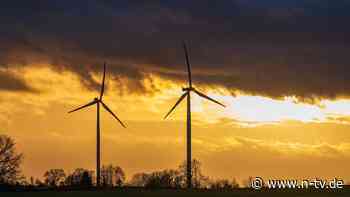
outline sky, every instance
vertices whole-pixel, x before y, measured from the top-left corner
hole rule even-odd
[[[124,168],[129,179],[136,172],[151,171],[177,167],[185,158],[185,103],[181,104],[167,121],[162,119],[182,93],[187,77],[182,41],[188,43],[194,84],[198,89],[225,104],[226,109],[193,95],[193,157],[203,162],[203,173],[215,178],[236,178],[242,181],[250,176],[296,178],[313,178],[317,177],[350,179],[350,172],[345,169],[350,162],[350,86],[348,53],[350,46],[349,36],[350,0],[328,1],[278,1],[274,0],[258,1],[231,0],[221,1],[200,0],[126,1],[95,0],[25,1],[3,1],[0,11],[0,132],[16,139],[18,148],[24,155],[23,171],[25,175],[39,177],[49,168],[64,168],[67,172],[79,167],[95,169],[95,135],[96,119],[94,107],[71,114],[67,112],[99,95],[103,62],[107,62],[107,76],[105,102],[127,124],[127,129],[122,128],[107,112],[102,111],[102,162],[117,164]]]

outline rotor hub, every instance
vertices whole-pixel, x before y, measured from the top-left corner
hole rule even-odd
[[[185,87],[187,88],[182,88],[183,91],[191,91],[195,89],[192,87]]]

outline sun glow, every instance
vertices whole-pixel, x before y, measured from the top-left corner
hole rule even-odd
[[[292,96],[280,100],[259,96],[246,95],[239,92],[234,96],[225,89],[217,88],[215,90],[199,86],[199,90],[205,92],[211,97],[225,104],[227,108],[223,108],[207,100],[205,100],[195,94],[191,94],[193,118],[195,121],[209,124],[218,122],[223,119],[230,120],[234,123],[251,126],[261,124],[276,124],[285,121],[293,120],[303,122],[319,122],[336,121],[339,123],[348,123],[350,119],[350,101],[345,99],[339,100],[323,100],[317,105],[309,104],[300,102]],[[110,104],[113,108],[118,108],[122,111],[129,112],[125,116],[134,119],[144,119],[145,115],[148,119],[157,120],[162,118],[165,114],[175,103],[182,93],[182,84],[158,77],[150,74],[143,82],[148,93],[144,94],[129,94],[119,95],[120,87],[115,81],[108,79],[106,96],[111,101]],[[49,101],[59,102],[64,101],[67,107],[81,102],[85,102],[87,98],[96,96],[96,92],[85,89],[80,82],[78,77],[69,72],[59,74],[47,67],[41,67],[12,70],[13,74],[22,73],[25,81],[31,84],[32,87],[41,91],[40,96],[32,95],[26,95],[25,103],[33,103],[38,107],[35,101],[41,99],[40,105],[48,105]],[[185,101],[184,101],[170,118],[183,121],[185,120]],[[127,108],[118,103],[143,103],[143,107],[131,105]],[[96,77],[97,73],[93,73],[94,79],[99,82],[100,78]],[[153,114],[148,117],[147,114]]]
[[[325,119],[325,115],[319,107],[312,105],[301,103],[296,103],[290,98],[286,98],[283,100],[276,100],[269,98],[258,96],[252,96],[242,95],[235,97],[229,96],[225,96],[211,95],[226,102],[228,106],[224,111],[224,116],[230,118],[238,120],[244,122],[255,122],[259,123],[264,122],[278,122],[288,120],[295,120],[305,122],[316,121],[320,121]]]
[[[318,105],[316,105],[298,102],[294,97],[286,97],[282,100],[278,100],[266,97],[245,95],[238,94],[236,97],[210,92],[209,95],[213,98],[223,102],[228,106],[222,110],[216,109],[208,103],[199,102],[197,103],[202,105],[202,112],[206,114],[208,112],[213,113],[216,119],[228,118],[236,121],[239,123],[251,125],[265,123],[278,123],[291,120],[293,121],[308,122],[319,122],[336,121],[339,123],[347,123],[350,121],[345,121],[350,114],[350,100],[324,100]]]

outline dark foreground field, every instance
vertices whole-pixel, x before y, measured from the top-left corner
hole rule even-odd
[[[317,197],[330,197],[334,196],[345,197],[350,197],[350,190],[330,191],[264,191],[241,190],[231,191],[197,191],[175,190],[133,190],[121,189],[123,190],[105,191],[48,191],[26,192],[0,192],[0,197],[17,197],[21,196],[26,197],[75,197],[79,196],[86,197],[114,196],[119,197],[181,197],[194,197],[198,196],[203,197]]]

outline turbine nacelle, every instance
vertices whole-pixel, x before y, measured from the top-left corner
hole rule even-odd
[[[112,111],[102,100],[103,98],[105,87],[105,83],[106,67],[106,63],[104,63],[104,66],[102,82],[100,95],[99,97],[95,97],[92,102],[86,104],[82,106],[68,112],[69,113],[71,113],[79,110],[90,106],[96,104],[102,104],[103,108],[109,112],[124,128],[126,127],[122,122]]]
[[[191,91],[195,93],[199,96],[203,98],[213,102],[224,107],[225,107],[225,105],[208,96],[192,87],[192,82],[191,69],[188,52],[188,51],[186,46],[184,42],[183,44],[187,68],[188,74],[188,85],[187,87],[183,87],[182,90],[184,92],[182,96],[179,98],[175,104],[165,116],[164,119],[166,119],[174,110],[181,102],[185,98],[189,95]]]
[[[182,90],[185,92],[193,91],[196,90],[192,87],[188,87],[184,88],[183,86]]]

